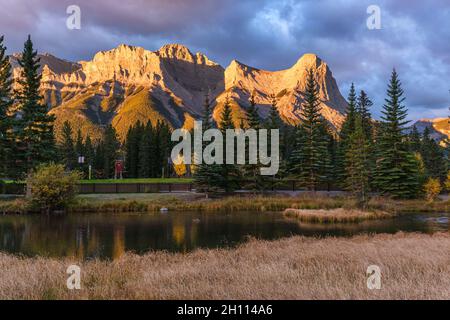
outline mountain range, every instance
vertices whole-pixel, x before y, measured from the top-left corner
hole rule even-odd
[[[128,127],[138,121],[145,123],[150,120],[154,125],[158,120],[165,121],[173,128],[192,128],[194,120],[201,117],[205,96],[209,96],[215,121],[219,119],[225,100],[229,99],[232,109],[234,122],[238,126],[244,117],[244,111],[249,105],[249,98],[253,94],[260,116],[264,118],[268,113],[273,95],[277,100],[277,107],[282,118],[286,123],[295,124],[299,122],[306,81],[306,69],[314,68],[319,89],[321,112],[333,129],[339,130],[343,122],[347,103],[341,93],[328,65],[315,54],[305,54],[289,69],[277,71],[268,71],[248,66],[236,60],[232,61],[228,67],[224,68],[201,53],[192,53],[187,47],[177,44],[166,45],[155,51],[150,51],[140,47],[130,46],[122,44],[112,50],[97,52],[90,61],[69,62],[49,54],[40,55],[42,76],[41,88],[43,96],[50,112],[56,116],[55,130],[58,135],[64,122],[69,121],[75,130],[80,129],[85,136],[89,135],[95,140],[100,138],[103,128],[110,123],[115,127],[121,139],[125,137]],[[13,69],[13,77],[18,78],[20,71],[17,61],[19,56],[15,54],[10,58]]]

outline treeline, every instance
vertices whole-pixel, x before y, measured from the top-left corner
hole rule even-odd
[[[44,103],[39,91],[41,79],[39,60],[30,37],[25,42],[23,51],[18,60],[21,70],[20,77],[16,84],[16,88],[13,90],[11,67],[2,36],[0,40],[0,177],[6,177],[16,179],[21,179],[34,168],[41,163],[54,161],[57,156],[57,150],[53,132],[54,116],[49,114],[47,107]]]
[[[413,198],[420,195],[426,182],[432,179],[440,184],[445,180],[449,168],[447,151],[431,138],[427,129],[421,137],[415,127],[409,136],[407,132],[407,110],[404,104],[404,95],[396,70],[392,72],[382,113],[381,121],[373,121],[370,112],[372,102],[363,90],[358,95],[352,83],[348,99],[348,110],[341,130],[336,136],[320,112],[319,92],[313,69],[308,71],[306,88],[302,105],[300,124],[294,127],[284,125],[279,116],[274,98],[269,118],[265,121],[260,119],[256,110],[253,96],[250,100],[250,106],[246,111],[246,120],[241,122],[241,127],[257,129],[262,128],[280,128],[281,169],[275,177],[260,176],[259,165],[203,164],[194,169],[195,183],[198,189],[206,192],[229,191],[244,187],[263,190],[283,178],[296,179],[306,189],[311,191],[335,188],[349,190],[363,203],[367,202],[369,192],[375,192],[397,198]],[[229,101],[226,101],[217,125],[212,120],[212,111],[206,99],[203,117],[203,130],[216,126],[222,130],[234,128]]]
[[[18,60],[21,67],[21,76],[13,88],[10,64],[3,41],[0,36],[0,178],[22,179],[39,164],[49,162],[61,162],[70,170],[77,169],[83,171],[87,178],[87,168],[91,165],[94,178],[110,178],[114,176],[114,165],[116,160],[125,160],[125,177],[142,178],[181,175],[193,175],[197,189],[208,192],[233,191],[241,188],[259,191],[267,190],[284,178],[296,179],[305,189],[313,190],[347,189],[365,203],[369,191],[400,198],[411,198],[419,196],[425,187],[433,186],[436,191],[448,175],[449,165],[448,161],[449,143],[445,149],[432,139],[428,128],[421,134],[414,128],[408,133],[407,109],[404,104],[404,95],[397,73],[393,71],[389,83],[380,121],[373,121],[370,112],[372,102],[364,91],[357,92],[352,84],[348,98],[348,110],[340,132],[336,134],[321,114],[318,88],[313,69],[308,71],[299,124],[295,126],[286,125],[278,113],[276,97],[272,96],[272,103],[268,117],[260,119],[253,94],[238,127],[245,129],[280,129],[280,170],[276,176],[264,176],[260,174],[261,165],[258,158],[257,164],[202,164],[189,167],[173,166],[169,157],[173,144],[170,139],[171,129],[165,122],[151,123],[137,123],[130,128],[122,144],[112,126],[104,127],[102,140],[92,142],[89,136],[83,139],[81,131],[74,132],[69,123],[64,123],[61,136],[55,141],[53,126],[55,118],[50,114],[39,91],[41,76],[39,72],[39,59],[29,36]],[[217,123],[212,118],[212,107],[207,97],[203,110],[203,130],[216,127],[223,131],[235,128],[230,101],[226,100]],[[85,158],[83,164],[78,161],[80,156]]]

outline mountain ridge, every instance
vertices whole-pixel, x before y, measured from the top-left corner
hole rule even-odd
[[[250,95],[254,95],[258,110],[262,118],[266,116],[270,107],[271,95],[277,95],[277,107],[284,121],[294,124],[299,122],[307,69],[311,67],[315,70],[323,115],[336,130],[340,129],[347,105],[327,64],[315,54],[309,53],[302,55],[290,68],[276,71],[269,71],[249,66],[234,59],[225,69],[202,53],[192,53],[186,46],[178,44],[168,44],[153,52],[139,47],[122,44],[110,50],[97,52],[90,61],[71,62],[49,54],[40,55],[41,61],[42,79],[41,90],[51,113],[57,116],[56,127],[58,131],[67,119],[76,130],[81,129],[84,135],[90,134],[97,138],[103,127],[111,123],[119,132],[119,136],[123,139],[129,126],[136,122],[165,120],[173,127],[190,127],[193,119],[200,118],[203,109],[204,95],[208,92],[213,110],[216,121],[227,97],[233,105],[235,124],[238,125],[247,107]],[[17,55],[12,55],[13,77],[19,77],[19,68],[17,62]]]

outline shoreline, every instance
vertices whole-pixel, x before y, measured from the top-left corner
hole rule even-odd
[[[252,211],[260,212],[269,211],[283,211],[287,209],[301,209],[328,210],[342,208],[346,210],[357,209],[357,204],[355,199],[343,196],[329,196],[321,194],[302,194],[298,195],[280,194],[262,195],[244,194],[205,199],[204,194],[189,193],[145,194],[109,194],[81,195],[77,196],[76,201],[67,208],[66,212],[71,213],[111,212],[115,213],[126,212],[137,212],[141,213],[152,212],[157,212],[162,208],[166,208],[170,211],[217,211],[221,212]],[[415,212],[431,213],[436,212],[450,212],[450,200],[440,200],[430,203],[423,199],[407,200],[396,200],[379,197],[374,197],[368,202],[367,211],[384,211],[393,215]],[[24,198],[18,198],[11,200],[6,199],[0,200],[0,214],[27,214],[31,211]]]
[[[74,259],[28,258],[0,253],[0,266],[9,266],[0,273],[0,299],[7,299],[450,299],[450,233],[437,233],[432,235],[411,233],[399,233],[392,235],[385,234],[356,236],[349,238],[311,238],[296,236],[273,241],[253,240],[232,249],[199,249],[189,253],[152,252],[143,255],[127,254],[114,261],[93,260],[80,262]],[[66,286],[66,268],[73,263],[79,265],[82,271],[81,290],[68,290]],[[378,265],[381,270],[381,290],[368,290],[366,270],[371,265]]]

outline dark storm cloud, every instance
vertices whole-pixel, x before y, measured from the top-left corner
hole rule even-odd
[[[40,51],[50,52],[58,56],[72,60],[90,59],[95,52],[112,48],[121,43],[139,45],[154,51],[165,43],[174,42],[183,43],[195,51],[201,51],[225,66],[234,58],[252,66],[273,70],[288,68],[305,52],[314,52],[328,63],[345,96],[352,81],[356,86],[367,91],[375,102],[374,113],[378,115],[383,102],[388,78],[393,67],[398,70],[404,85],[411,118],[445,116],[449,105],[450,53],[450,3],[445,0],[416,1],[360,0],[280,0],[276,1],[262,0],[121,0],[65,0],[61,1],[41,0],[0,0],[1,8],[9,8],[0,12],[0,33],[5,34],[10,51],[19,51],[27,34],[31,33]],[[82,11],[82,30],[69,31],[65,26],[67,5],[79,5]],[[372,4],[378,5],[381,10],[382,30],[368,30],[366,26],[367,7]]]

